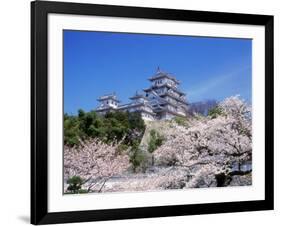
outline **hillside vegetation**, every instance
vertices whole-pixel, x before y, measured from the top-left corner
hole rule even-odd
[[[207,116],[195,114],[187,118],[175,118],[171,120],[161,121],[144,122],[138,113],[128,113],[116,112],[101,116],[93,112],[86,113],[80,110],[78,116],[65,116],[65,131],[64,165],[65,193],[102,192],[127,191],[145,191],[150,190],[196,188],[205,187],[240,186],[252,184],[251,174],[252,146],[251,108],[242,100],[237,95],[226,99],[210,110]]]
[[[110,112],[104,115],[100,115],[93,111],[87,112],[82,111],[84,110],[79,110],[77,116],[71,116],[67,114],[64,115],[64,144],[68,146],[80,145],[81,140],[86,140],[92,138],[96,138],[106,143],[114,142],[123,140],[123,144],[131,145],[135,142],[140,142],[145,129],[145,125],[139,113],[134,113],[115,111],[117,112]]]

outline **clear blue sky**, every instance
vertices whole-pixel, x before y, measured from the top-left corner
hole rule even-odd
[[[215,99],[219,101],[229,96],[238,94],[247,101],[251,103],[252,46],[252,41],[245,39],[214,38],[202,37],[177,36],[99,32],[71,31],[65,30],[64,35],[64,111],[70,114],[76,114],[78,109],[83,109],[87,111],[94,109],[98,104],[96,100],[99,96],[115,91],[122,103],[128,102],[130,97],[138,90],[149,87],[150,83],[147,79],[155,73],[158,66],[164,71],[172,73],[181,83],[180,89],[186,93],[189,103],[209,99]]]

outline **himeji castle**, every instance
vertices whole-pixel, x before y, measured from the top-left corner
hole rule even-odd
[[[98,100],[100,102],[100,106],[95,111],[99,113],[104,114],[110,111],[115,111],[117,110],[122,111],[135,112],[139,112],[144,120],[162,120],[171,119],[176,116],[180,116],[184,117],[188,115],[187,114],[188,103],[186,99],[186,94],[179,89],[180,82],[173,76],[171,74],[161,71],[159,67],[156,72],[152,77],[148,78],[151,83],[150,88],[144,89],[142,93],[136,92],[134,96],[130,97],[131,102],[127,104],[121,104],[117,97],[116,93],[101,96]]]

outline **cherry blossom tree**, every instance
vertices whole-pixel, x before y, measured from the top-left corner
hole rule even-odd
[[[166,131],[167,138],[165,143],[154,152],[156,161],[160,165],[174,165],[188,168],[193,178],[186,182],[186,187],[223,186],[227,183],[227,179],[236,174],[244,174],[250,172],[242,172],[240,166],[247,161],[251,161],[252,153],[252,142],[251,111],[250,107],[242,100],[237,95],[226,99],[218,105],[222,113],[215,118],[204,117],[193,119],[191,127],[185,127],[174,124]],[[235,164],[239,166],[237,170],[232,170]]]
[[[81,141],[79,146],[69,147],[71,146],[65,146],[64,151],[64,174],[65,180],[71,177],[76,176],[80,176],[84,181],[83,186],[88,192],[92,191],[96,191],[101,192],[105,184],[111,176],[117,175],[127,170],[130,166],[129,158],[125,150],[120,154],[117,147],[120,143],[107,144],[95,139],[91,139],[86,141]]]

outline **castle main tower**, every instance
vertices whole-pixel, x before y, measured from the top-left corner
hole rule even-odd
[[[151,83],[150,87],[144,90],[146,96],[149,100],[153,110],[156,114],[157,119],[170,119],[176,116],[186,116],[187,109],[188,105],[186,98],[186,94],[179,89],[180,82],[173,76],[171,74],[161,71],[159,67],[156,72],[153,76],[148,79]]]

